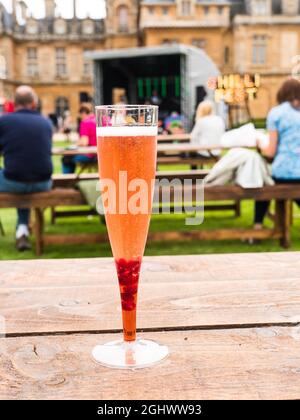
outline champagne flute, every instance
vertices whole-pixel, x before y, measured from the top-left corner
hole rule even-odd
[[[148,367],[168,357],[168,348],[153,341],[137,339],[136,328],[137,301],[140,272],[150,224],[155,183],[157,153],[158,106],[130,106],[120,105],[118,106],[96,106],[99,170],[102,196],[108,233],[115,261],[120,290],[123,322],[123,339],[102,345],[97,346],[93,352],[94,359],[102,365],[115,368],[132,369]]]

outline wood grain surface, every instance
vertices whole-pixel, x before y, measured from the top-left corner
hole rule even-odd
[[[259,325],[300,322],[300,264],[299,255],[291,253],[282,258],[282,254],[263,254],[204,256],[145,258],[140,285],[138,319],[138,326],[142,329],[154,329],[199,328],[221,326]],[[121,326],[120,299],[114,264],[111,259],[93,259],[89,260],[76,260],[28,262],[0,262],[1,273],[5,273],[0,283],[0,312],[6,321],[6,334],[13,334],[94,331],[102,332],[119,330]],[[273,270],[275,259],[277,269]]]
[[[91,351],[95,345],[115,339],[113,335],[79,335],[56,337],[34,337],[0,340],[1,351],[0,360],[0,399],[93,399],[97,400],[126,399],[132,400],[147,399],[163,400],[170,399],[297,399],[300,395],[300,328],[263,328],[261,329],[206,331],[184,331],[146,334],[146,338],[152,338],[168,345],[171,353],[168,359],[156,367],[139,371],[119,371],[107,369],[98,365],[92,360]]]
[[[300,252],[278,252],[273,253],[224,254],[206,255],[144,257],[142,272],[144,282],[160,282],[161,275],[166,276],[170,279],[182,280],[189,276],[197,276],[197,280],[212,280],[219,281],[230,280],[243,281],[255,279],[259,280],[286,279],[300,279]],[[89,259],[64,259],[46,260],[0,261],[0,288],[51,287],[60,287],[69,282],[73,285],[96,285],[106,284],[114,270],[114,264],[112,258],[93,258]]]
[[[188,399],[300,399],[300,253],[271,253],[263,254],[146,257],[144,263],[140,290],[139,327],[145,331],[139,336],[161,342],[169,346],[171,356],[158,366],[140,371],[121,371],[106,369],[95,363],[90,354],[94,346],[119,338],[120,318],[118,288],[112,259],[16,261],[0,261],[0,395],[0,399],[59,399],[128,400],[145,399],[165,400]]]

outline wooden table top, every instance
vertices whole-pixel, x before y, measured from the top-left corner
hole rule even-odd
[[[213,150],[218,149],[222,149],[218,146],[206,147],[191,144],[187,143],[181,144],[177,144],[158,144],[158,154],[161,155],[173,153],[183,153],[200,152],[204,152]],[[51,150],[53,155],[67,156],[86,155],[86,154],[93,155],[97,155],[97,147],[89,147],[67,148],[63,148],[55,147]]]
[[[73,147],[65,148],[57,147],[53,147],[52,150],[52,155],[55,156],[68,156],[87,155],[97,155],[97,147]]]
[[[121,322],[118,287],[113,261],[109,259],[70,260],[10,261],[0,262],[0,306],[1,310],[0,327],[7,336],[0,338],[0,399],[208,399],[300,399],[300,253],[272,253],[266,254],[214,255],[203,256],[145,257],[140,287],[138,325],[141,336],[155,339],[170,346],[171,356],[157,367],[134,372],[109,370],[98,365],[91,359],[91,351],[95,345],[119,337]]]
[[[159,135],[158,138],[158,142],[164,143],[181,142],[189,142],[191,138],[191,134],[172,134],[170,135]]]
[[[211,151],[217,149],[221,150],[222,148],[219,146],[214,146],[206,147],[193,144],[186,143],[183,144],[158,144],[158,154],[175,153],[183,153],[198,152],[202,152]]]

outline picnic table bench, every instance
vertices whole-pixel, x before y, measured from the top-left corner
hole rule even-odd
[[[257,254],[157,257],[145,257],[141,279],[138,312],[138,328],[142,337],[159,341],[169,346],[170,357],[155,367],[138,371],[117,371],[104,368],[94,362],[90,354],[94,346],[120,337],[121,325],[120,301],[113,259],[14,261],[0,262],[1,277],[0,282],[0,399],[21,399],[122,400],[247,399],[300,399],[300,253]]]
[[[300,184],[278,184],[274,186],[268,186],[258,189],[244,189],[236,185],[214,186],[205,186],[204,197],[205,202],[214,202],[233,201],[238,203],[243,200],[255,200],[259,201],[276,200],[274,228],[257,230],[252,228],[242,229],[235,228],[206,230],[201,227],[191,230],[164,232],[150,232],[149,241],[160,241],[214,240],[235,239],[239,240],[256,239],[278,239],[282,247],[288,248],[290,244],[290,201],[300,197]],[[0,194],[0,208],[32,208],[35,215],[34,233],[35,233],[37,255],[41,255],[45,245],[60,244],[73,244],[96,243],[108,241],[107,234],[99,234],[45,235],[44,228],[44,209],[62,206],[77,206],[86,205],[86,202],[80,191],[73,188],[56,188],[49,192],[25,195]],[[191,188],[194,202],[196,198],[196,189],[194,184]],[[175,190],[171,188],[170,201],[174,203]],[[165,176],[164,171],[160,176]],[[198,174],[195,179],[199,178]]]
[[[96,173],[83,173],[78,174],[73,174],[63,175],[57,174],[53,176],[53,188],[76,188],[79,181],[98,180],[100,176]],[[157,180],[167,180],[171,182],[175,179],[182,181],[190,179],[192,180],[199,179],[203,179],[208,175],[209,171],[205,170],[183,170],[179,171],[167,171],[157,172]],[[51,215],[51,221],[53,225],[58,218],[62,218],[78,216],[87,216],[96,215],[97,213],[94,209],[82,210],[84,209],[69,210],[52,208]],[[211,204],[206,204],[205,209],[210,211],[233,210],[237,218],[241,215],[240,201],[237,201],[233,203]]]
[[[56,174],[52,176],[54,188],[75,188],[78,182],[78,181],[93,180],[99,180],[99,173],[86,173],[82,174]],[[173,171],[161,171],[157,172],[157,178],[170,180],[177,179],[181,180],[188,179],[196,179],[194,178],[203,179],[208,175],[209,171],[207,170],[175,170]]]

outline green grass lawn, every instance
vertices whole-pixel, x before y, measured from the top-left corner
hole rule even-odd
[[[231,241],[196,241],[174,242],[149,243],[146,251],[146,255],[172,255],[221,253],[254,252],[281,251],[277,241],[273,240],[264,241],[256,245],[250,245],[239,240]],[[43,258],[74,258],[97,257],[111,256],[109,243],[103,244],[57,246],[47,246]],[[253,203],[249,202],[244,202],[242,206],[242,217],[238,218],[233,217],[233,213],[229,211],[223,212],[207,212],[205,216],[205,220],[203,225],[192,229],[211,229],[219,227],[244,227],[251,226],[253,214]],[[65,233],[74,234],[78,233],[101,232],[105,232],[105,226],[100,224],[98,217],[89,218],[85,217],[81,217],[69,219],[59,219],[54,227],[49,224],[49,211],[47,214],[47,233]],[[3,210],[0,214],[6,233],[6,237],[0,237],[0,259],[4,260],[9,259],[30,259],[35,258],[35,254],[31,252],[20,254],[14,249],[14,233],[16,216],[14,210]],[[187,229],[184,222],[184,216],[178,215],[157,215],[152,218],[151,231],[157,231],[182,230]],[[296,216],[294,224],[292,228],[292,246],[291,250],[300,250],[300,220]]]
[[[146,250],[146,255],[175,255],[221,253],[254,252],[282,251],[276,240],[263,241],[259,244],[253,245],[238,240],[232,241],[195,241],[173,242],[149,243]],[[242,203],[242,214],[241,218],[235,218],[232,211],[212,212],[205,212],[204,225],[192,229],[205,229],[236,227],[251,227],[253,219],[253,202],[247,202]],[[104,244],[47,246],[43,258],[79,258],[112,256],[109,243]],[[54,227],[50,225],[50,213],[48,210],[46,229],[47,233],[68,233],[68,234],[105,232],[105,226],[101,224],[98,217],[82,217],[63,219],[59,219]],[[5,229],[5,236],[0,236],[0,259],[3,260],[36,258],[34,252],[21,254],[16,251],[14,245],[14,238],[16,218],[16,210],[0,210],[0,217]],[[185,215],[157,215],[152,217],[151,230],[160,232],[191,229],[185,226]],[[292,238],[292,245],[291,250],[300,250],[300,221],[297,217],[300,211],[295,207],[295,221],[291,230]],[[54,158],[55,173],[61,172],[60,158]],[[178,167],[175,169],[185,169]]]

